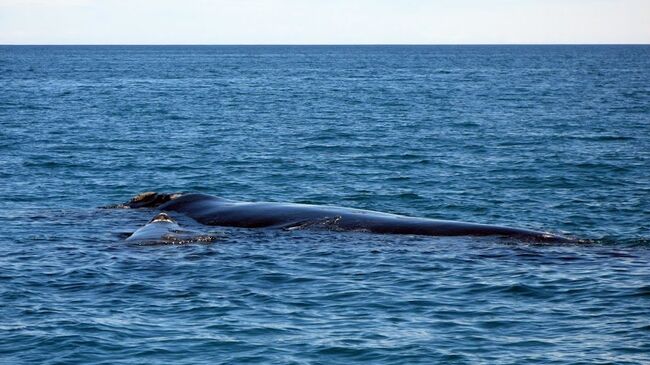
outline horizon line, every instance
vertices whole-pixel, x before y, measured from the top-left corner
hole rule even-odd
[[[0,43],[0,46],[648,46],[650,43],[212,43],[115,43]]]

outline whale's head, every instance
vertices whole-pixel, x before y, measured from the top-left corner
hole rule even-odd
[[[159,213],[148,222],[151,223],[162,222],[171,223],[176,223],[176,221],[167,214],[165,213]]]
[[[125,206],[131,208],[152,208],[157,207],[169,201],[179,197],[182,195],[178,193],[170,194],[151,192],[145,192],[140,194],[139,194],[126,203]]]

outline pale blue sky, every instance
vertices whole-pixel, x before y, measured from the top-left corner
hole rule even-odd
[[[650,43],[650,0],[349,0],[78,0],[0,0],[0,44],[399,44],[604,43]]]

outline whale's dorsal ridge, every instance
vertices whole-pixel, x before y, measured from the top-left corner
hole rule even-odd
[[[384,234],[404,234],[438,236],[492,236],[511,237],[527,241],[542,242],[568,242],[569,238],[538,231],[502,226],[412,217],[342,207],[284,203],[262,202],[245,202],[226,199],[202,193],[176,194],[167,194],[149,192],[138,195],[125,205],[135,209],[140,207],[157,208],[162,211],[181,213],[203,225],[251,228],[282,228],[290,230],[312,228],[323,228],[340,231],[361,231]],[[161,215],[156,217],[152,223],[161,222],[168,222],[169,216]]]

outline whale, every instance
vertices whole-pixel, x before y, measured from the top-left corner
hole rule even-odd
[[[129,201],[118,206],[125,208],[155,208],[161,211],[181,213],[204,225],[249,228],[276,228],[288,230],[314,228],[322,228],[339,231],[355,231],[382,234],[396,234],[438,236],[497,236],[535,242],[562,242],[573,241],[569,238],[546,232],[503,226],[414,217],[374,211],[334,206],[272,202],[247,202],[227,199],[202,193],[177,193],[171,194],[149,192],[140,194]]]
[[[215,241],[217,237],[215,236],[191,230],[183,229],[175,220],[165,213],[159,213],[154,217],[145,225],[134,232],[124,240],[130,243],[147,244],[169,244],[202,243],[207,243]]]

